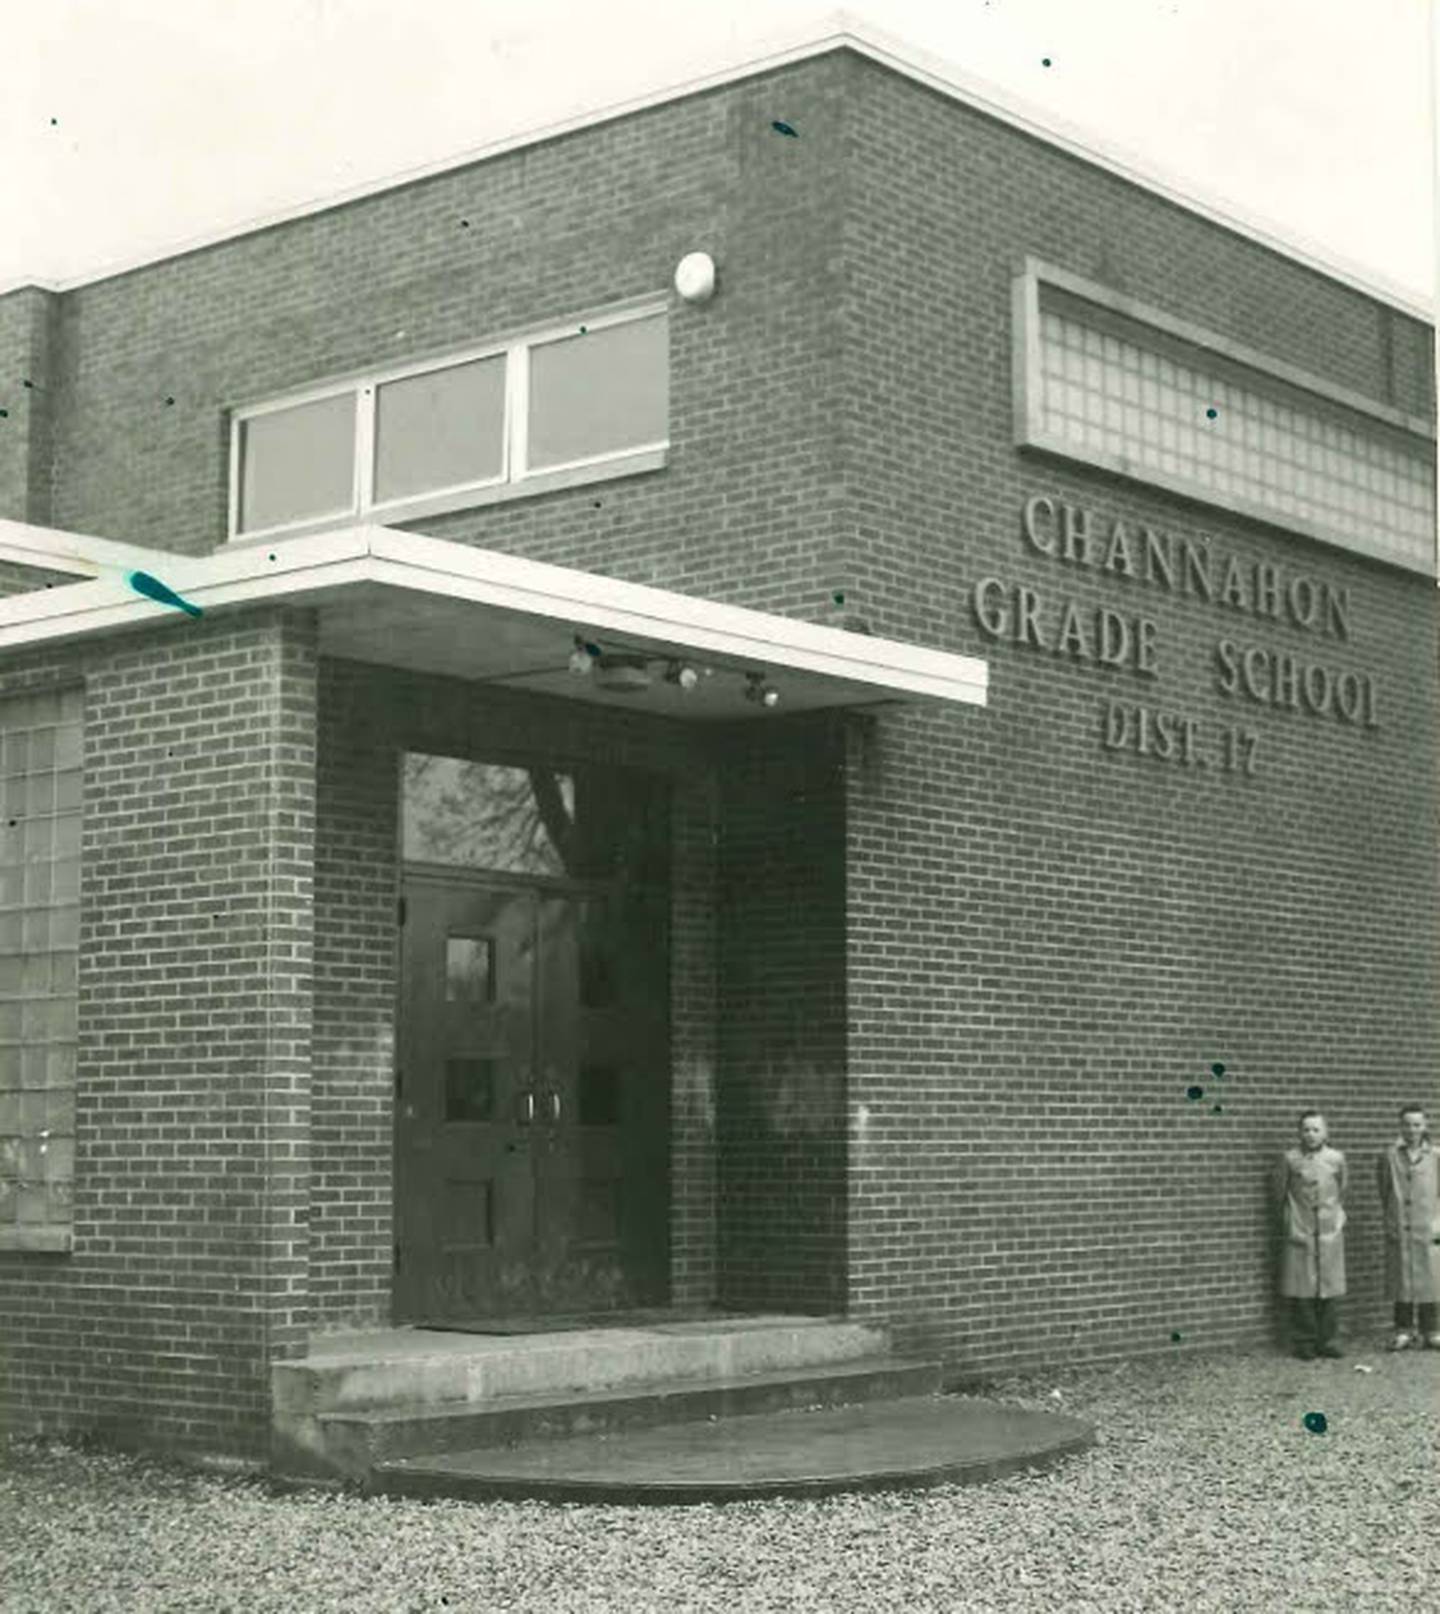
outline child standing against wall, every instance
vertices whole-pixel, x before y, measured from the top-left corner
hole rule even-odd
[[[1399,1350],[1414,1345],[1440,1349],[1440,1326],[1437,1322],[1437,1302],[1440,1298],[1440,1159],[1429,1138],[1425,1113],[1419,1105],[1408,1105],[1400,1111],[1400,1137],[1378,1156],[1378,1184],[1385,1227],[1387,1291],[1394,1303],[1395,1332],[1390,1349]]]
[[[1338,1301],[1346,1289],[1343,1238],[1347,1169],[1343,1154],[1328,1145],[1326,1121],[1320,1111],[1304,1111],[1298,1119],[1299,1144],[1286,1152],[1276,1169],[1275,1185],[1282,1236],[1280,1288],[1288,1302],[1294,1354],[1303,1360],[1344,1355],[1338,1343]]]

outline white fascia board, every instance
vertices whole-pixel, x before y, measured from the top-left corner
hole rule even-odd
[[[93,536],[0,518],[0,558],[24,565],[84,577],[101,576],[108,570],[134,570],[149,571],[168,566],[178,558],[172,553]]]
[[[550,619],[565,628],[651,640],[765,669],[790,668],[898,693],[983,705],[987,700],[988,666],[983,660],[832,628],[373,525],[264,545],[225,549],[207,557],[164,556],[154,575],[202,610],[266,603],[304,603],[350,585],[370,583]],[[107,577],[0,599],[0,650],[155,624],[164,617],[187,621],[175,608],[138,595],[123,578]]]
[[[123,574],[127,570],[144,570],[205,611],[225,605],[291,601],[315,591],[367,580],[368,550],[363,534],[351,529],[291,541],[287,544],[196,557],[146,550],[148,564],[45,590],[36,590],[0,599],[0,650],[150,625],[166,618],[189,620],[175,608],[136,593]],[[75,534],[81,545],[89,541]]]
[[[1095,167],[1106,170],[1189,211],[1428,324],[1434,324],[1435,304],[1381,275],[1279,225],[1238,211],[1223,200],[1182,190],[1144,157],[1103,140],[926,50],[908,43],[842,10],[744,47],[722,66],[606,106],[583,109],[545,125],[533,127],[456,154],[203,234],[78,276],[48,281],[24,278],[0,286],[0,295],[30,287],[51,292],[66,292],[251,233],[303,218],[644,110],[687,98],[846,47],[946,96],[1020,130]]]
[[[373,528],[371,538],[375,581],[551,619],[568,627],[676,645],[690,651],[733,659],[760,669],[788,668],[901,692],[985,705],[989,670],[983,660],[879,638],[447,542]]]

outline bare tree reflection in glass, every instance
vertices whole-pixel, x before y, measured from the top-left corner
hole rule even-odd
[[[403,794],[403,845],[405,859],[534,875],[563,876],[571,870],[574,829],[575,790],[572,776],[554,771],[411,753],[404,757]]]

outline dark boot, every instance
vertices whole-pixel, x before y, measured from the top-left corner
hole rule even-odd
[[[1300,1360],[1310,1360],[1315,1357],[1318,1344],[1316,1322],[1313,1310],[1314,1301],[1304,1298],[1291,1298],[1289,1304],[1292,1344],[1294,1353]]]
[[[1334,1299],[1318,1299],[1314,1302],[1316,1325],[1316,1354],[1325,1358],[1342,1358],[1344,1353],[1338,1341],[1338,1302]]]

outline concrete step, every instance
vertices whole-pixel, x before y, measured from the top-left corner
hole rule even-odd
[[[519,1396],[555,1400],[627,1389],[655,1390],[667,1384],[737,1380],[754,1375],[799,1375],[816,1368],[885,1355],[887,1344],[882,1331],[852,1322],[807,1316],[693,1318],[522,1335],[448,1332],[405,1328],[323,1337],[313,1342],[309,1356],[273,1367],[274,1462],[281,1473],[348,1473],[328,1453],[329,1430],[320,1421],[329,1414],[396,1411],[403,1421],[428,1408],[452,1410]],[[348,1443],[350,1434],[337,1428],[336,1439]]]
[[[481,1400],[498,1395],[591,1390],[619,1385],[802,1368],[884,1352],[884,1333],[858,1324],[813,1317],[753,1317],[591,1329],[518,1336],[398,1329],[320,1338],[303,1359],[277,1364],[271,1373],[275,1405],[285,1411],[308,1413],[389,1405]]]
[[[647,1504],[721,1503],[763,1497],[809,1497],[856,1491],[900,1489],[991,1481],[1016,1472],[1045,1470],[1094,1444],[1095,1430],[1081,1420],[1043,1410],[1001,1405],[965,1398],[929,1395],[841,1406],[532,1442],[513,1448],[483,1448],[398,1458],[377,1465],[366,1483],[370,1491],[396,1496]]]
[[[318,1414],[316,1420],[328,1470],[353,1478],[365,1478],[377,1465],[399,1457],[515,1446],[537,1440],[618,1432],[801,1409],[828,1408],[876,1400],[929,1395],[939,1389],[940,1364],[879,1356],[794,1371],[672,1381],[659,1385],[545,1395],[507,1395],[486,1401],[383,1408]]]

